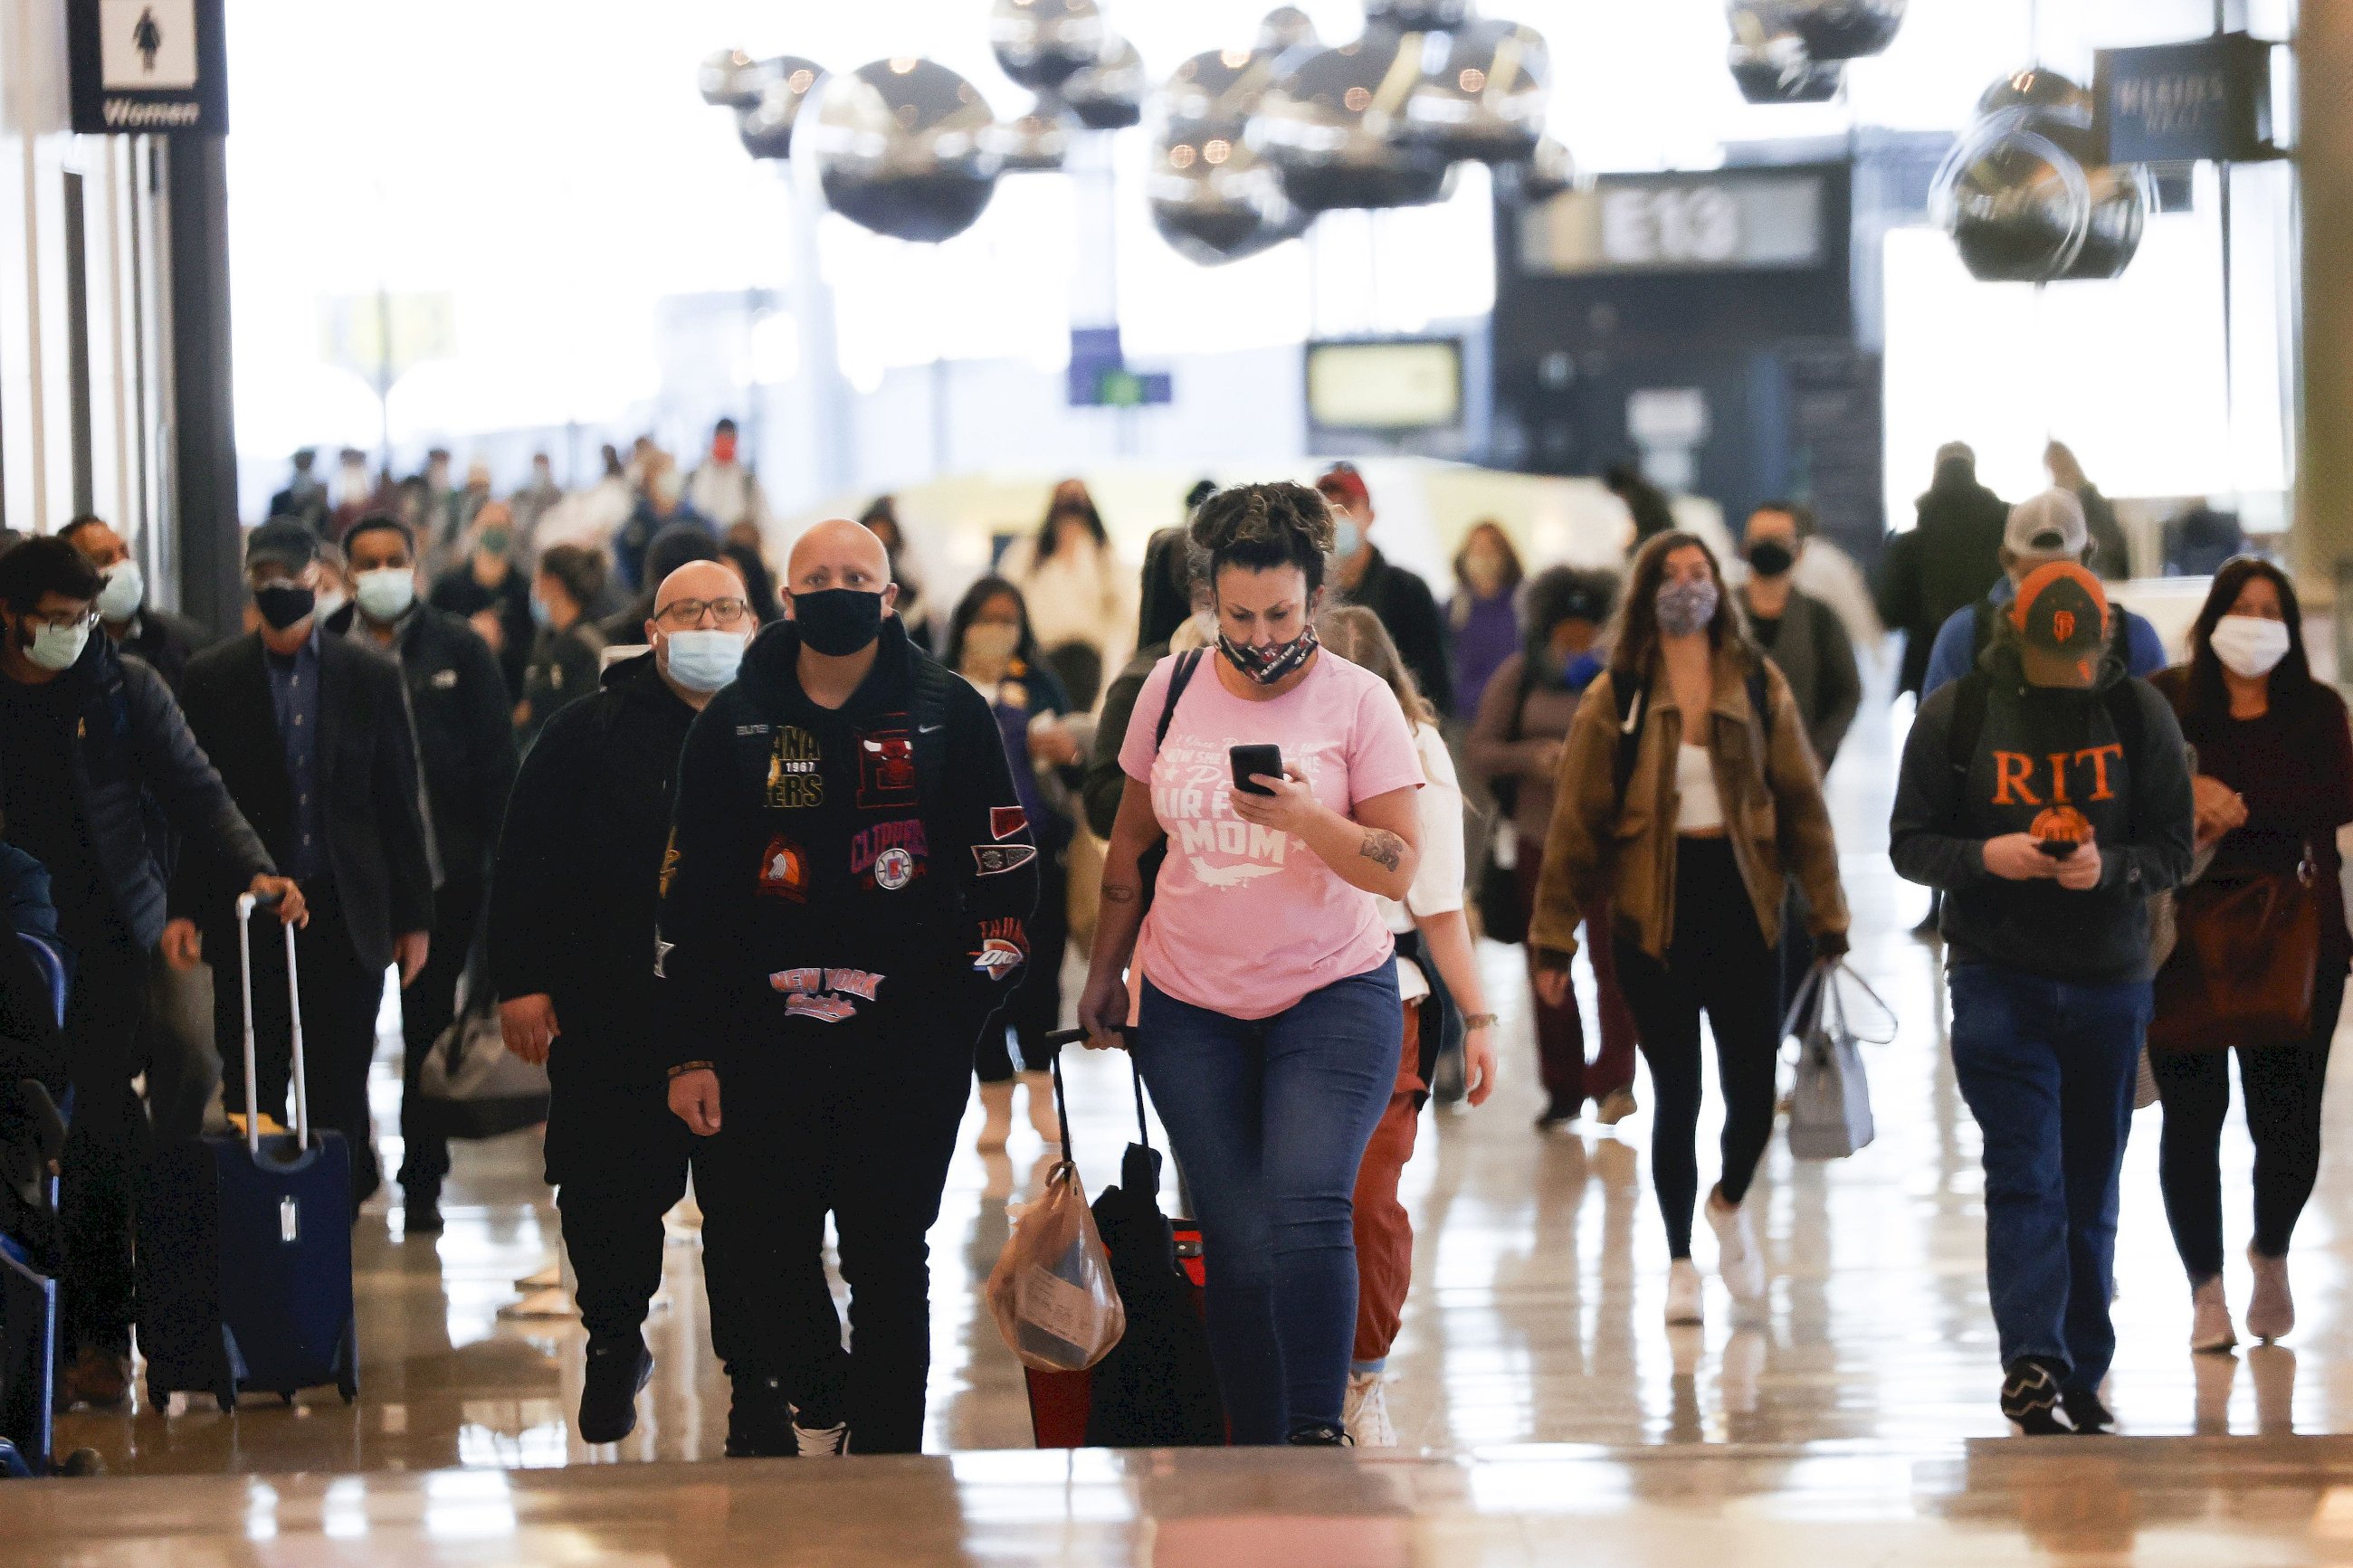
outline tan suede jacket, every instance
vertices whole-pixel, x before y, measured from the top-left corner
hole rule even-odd
[[[1611,903],[1617,930],[1662,961],[1674,934],[1678,800],[1674,761],[1685,727],[1669,682],[1657,678],[1637,712],[1634,733],[1621,736],[1613,671],[1596,679],[1579,706],[1566,742],[1529,941],[1531,947],[1572,954],[1582,906],[1601,896]],[[1750,699],[1748,655],[1726,650],[1715,658],[1714,700],[1705,719],[1729,844],[1768,948],[1779,941],[1788,876],[1796,875],[1810,907],[1810,926],[1816,935],[1848,930],[1834,836],[1805,724],[1782,674],[1767,661],[1764,685],[1772,713],[1768,737]],[[1615,760],[1620,743],[1640,746],[1621,811],[1615,801]]]

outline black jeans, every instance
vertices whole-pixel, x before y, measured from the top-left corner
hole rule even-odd
[[[576,1280],[576,1300],[592,1342],[637,1335],[660,1285],[666,1240],[664,1215],[684,1194],[698,1142],[668,1106],[665,1089],[658,1077],[636,1084],[618,1084],[567,1071],[562,1057],[569,1041],[559,1038],[551,1056],[551,1091],[547,1141],[549,1180],[555,1185],[564,1244]],[[723,1335],[728,1328],[714,1312],[713,1337],[723,1360],[733,1347]]]
[[[2325,952],[2315,984],[2313,1034],[2302,1043],[2263,1050],[2237,1052],[2248,1127],[2255,1148],[2253,1247],[2267,1258],[2286,1256],[2296,1223],[2315,1186],[2320,1156],[2324,1091],[2332,1043],[2348,982],[2346,955]],[[2223,1225],[2218,1145],[2231,1100],[2227,1051],[2193,1053],[2152,1053],[2151,1063],[2164,1105],[2159,1166],[2165,1206],[2178,1250],[2193,1285],[2222,1272]]]
[[[1636,1021],[1641,1052],[1649,1066],[1656,1104],[1651,1146],[1654,1187],[1674,1259],[1689,1258],[1698,1181],[1695,1139],[1704,1090],[1699,1021],[1704,1008],[1715,1036],[1720,1088],[1725,1103],[1720,1185],[1727,1203],[1743,1199],[1772,1132],[1778,1046],[1780,959],[1767,944],[1727,840],[1683,837],[1678,844],[1674,928],[1664,963],[1651,958],[1634,942],[1620,937],[1616,949],[1620,981]]]
[[[427,961],[402,997],[404,1047],[404,1088],[400,1123],[404,1152],[397,1178],[404,1188],[418,1194],[437,1192],[450,1168],[448,1135],[427,1112],[417,1089],[423,1066],[433,1043],[453,1020],[457,985],[465,973],[484,908],[487,884],[480,878],[449,880],[436,893],[434,920]]]
[[[297,931],[296,943],[310,1109],[313,1126],[340,1131],[349,1144],[355,1207],[381,1185],[380,1171],[374,1148],[367,1086],[385,972],[363,962],[354,949],[332,887],[321,883],[307,889],[310,922]],[[258,910],[250,930],[259,1109],[293,1128],[289,1099],[291,1055],[284,939],[274,913]],[[234,924],[206,933],[206,950],[215,967],[215,1025],[223,1067],[223,1104],[234,1114],[245,1112],[244,1011]]]
[[[935,1221],[968,1089],[970,1041],[909,1038],[900,1029],[850,1026],[829,1049],[794,1048],[755,1068],[722,1070],[723,1131],[696,1152],[714,1348],[731,1373],[777,1375],[795,1403],[809,1412],[845,1411],[855,1453],[913,1453],[921,1450],[931,1347],[927,1232]],[[823,1269],[823,1226],[829,1212],[837,1224],[841,1273],[850,1288],[849,1355]]]
[[[1011,1081],[1017,1064],[1006,1043],[1008,1030],[1018,1051],[1018,1068],[1028,1071],[1050,1071],[1060,1048],[1046,1046],[1045,1037],[1058,1028],[1062,1001],[1061,961],[1069,941],[1067,847],[1041,854],[1039,895],[1036,911],[1028,922],[1031,956],[1014,982],[1015,991],[982,1037],[976,1052],[976,1075],[984,1084]]]
[[[73,941],[78,952],[66,1018],[75,1105],[61,1163],[60,1219],[65,1267],[61,1283],[62,1347],[67,1353],[89,1345],[116,1355],[129,1354],[134,1296],[134,1235],[138,1197],[145,1181],[150,1146],[148,1118],[131,1085],[147,1014],[150,957],[125,940],[84,935]]]

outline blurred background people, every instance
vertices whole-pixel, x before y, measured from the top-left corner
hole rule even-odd
[[[1844,624],[1832,609],[1795,585],[1796,568],[1811,546],[1804,516],[1793,503],[1773,502],[1758,509],[1747,521],[1743,548],[1749,573],[1739,592],[1753,637],[1787,679],[1821,772],[1827,775],[1860,706],[1862,690],[1860,668]]]
[[[291,454],[291,474],[288,485],[271,497],[268,515],[293,517],[324,539],[330,537],[330,519],[332,508],[327,487],[315,472],[317,454],[314,448],[305,447]]]
[[[652,616],[659,585],[680,568],[693,562],[716,562],[723,559],[719,547],[705,531],[690,525],[674,524],[659,534],[648,548],[644,568],[653,586],[634,595],[620,609],[599,621],[599,629],[608,646],[635,646],[642,642],[645,623]],[[614,587],[608,581],[603,594],[610,597]],[[730,563],[741,578],[741,564]]]
[[[1107,672],[1128,653],[1134,623],[1134,592],[1127,571],[1119,563],[1097,506],[1082,480],[1071,479],[1056,486],[1044,521],[1033,537],[1016,541],[1006,552],[998,572],[1020,589],[1032,608],[1035,633],[1047,664],[1056,672],[1075,709],[1091,710],[1101,693]]]
[[[1630,559],[1652,539],[1677,527],[1672,503],[1665,491],[1647,479],[1637,460],[1621,460],[1606,468],[1602,477],[1604,486],[1626,505],[1634,528],[1628,552]]]
[[[1069,939],[1069,855],[1076,812],[1072,785],[1082,753],[1062,721],[1071,705],[1056,674],[1042,662],[1021,592],[1003,577],[983,577],[966,591],[951,617],[942,660],[987,699],[1006,749],[1017,795],[1038,846],[1038,906],[1029,923],[1030,956],[1004,1010],[982,1034],[976,1056],[985,1117],[976,1146],[985,1152],[1003,1149],[1010,1129],[1016,1079],[1025,1090],[1030,1126],[1050,1145],[1060,1142],[1050,1073],[1056,1053],[1044,1038],[1060,1026],[1062,956]],[[1018,1064],[1007,1050],[1008,1033],[1018,1054]]]
[[[784,616],[776,578],[766,560],[761,529],[750,521],[739,521],[728,526],[718,553],[733,565],[744,584],[745,593],[758,623],[764,626]]]
[[[1890,534],[1879,568],[1876,593],[1879,613],[1887,628],[1905,634],[1905,647],[1897,691],[1922,696],[1935,639],[1952,615],[1986,595],[2001,575],[1998,558],[2010,509],[1977,479],[1975,453],[1968,445],[1955,441],[1939,449],[1931,488],[1917,500],[1917,522],[1912,530]]]
[[[1451,628],[1455,686],[1451,711],[1466,721],[1477,711],[1481,699],[1495,670],[1519,648],[1521,636],[1514,599],[1525,574],[1519,554],[1498,522],[1484,519],[1471,529],[1453,562],[1455,584],[1446,616]]]
[[[539,547],[538,535],[541,523],[565,501],[566,491],[554,480],[550,455],[543,451],[533,454],[528,479],[507,501],[514,530],[514,547],[517,556],[527,563],[534,558]]]
[[[763,540],[772,523],[767,502],[754,468],[740,459],[738,426],[732,417],[723,417],[715,424],[705,459],[698,464],[685,483],[684,505],[724,536],[741,525],[750,526],[754,542]]]
[[[1534,911],[1553,816],[1563,748],[1581,700],[1607,660],[1600,636],[1616,605],[1616,574],[1556,567],[1539,573],[1525,587],[1524,647],[1503,663],[1488,686],[1463,749],[1469,764],[1484,784],[1500,815],[1487,854],[1500,871],[1511,876],[1515,931],[1524,938]],[[1586,949],[1596,980],[1601,1050],[1589,1063],[1582,1016],[1574,995],[1556,1005],[1535,986],[1540,953],[1533,944],[1527,950],[1540,1076],[1547,1099],[1536,1120],[1540,1131],[1567,1127],[1591,1103],[1601,1124],[1613,1126],[1639,1109],[1632,1091],[1636,1065],[1635,1025],[1618,978],[1607,891],[1596,891],[1580,910]]]
[[[1372,610],[1390,635],[1419,689],[1444,719],[1451,716],[1455,694],[1444,623],[1428,584],[1417,574],[1390,563],[1370,540],[1377,518],[1366,482],[1353,463],[1334,463],[1316,483],[1332,512],[1335,531],[1333,560],[1334,589],[1337,596]]]
[[[92,514],[77,517],[58,531],[58,537],[72,544],[100,573],[103,582],[95,603],[100,626],[118,649],[141,657],[176,693],[190,658],[211,639],[196,622],[149,605],[143,572],[125,540],[111,525]]]
[[[672,524],[688,524],[717,538],[708,520],[685,503],[683,481],[671,457],[648,443],[643,454],[634,508],[612,537],[611,550],[613,577],[623,586],[633,591],[649,586],[645,574],[645,554],[653,539]]]
[[[428,601],[434,608],[466,620],[488,645],[498,660],[512,700],[521,700],[535,631],[530,581],[515,563],[512,515],[502,503],[491,503],[477,514],[466,559],[434,579]]]
[[[1118,759],[1139,691],[1155,666],[1172,651],[1171,639],[1193,616],[1196,591],[1195,554],[1185,526],[1159,531],[1148,542],[1140,585],[1138,645],[1134,656],[1108,688],[1103,701],[1082,789],[1086,822],[1096,837],[1107,839],[1114,824],[1124,779]],[[1216,489],[1213,481],[1203,479],[1187,497],[1187,516]]]
[[[2055,438],[2047,445],[2042,460],[2054,488],[2074,495],[2084,510],[2093,552],[2086,563],[2105,581],[2129,580],[2135,574],[2129,545],[2119,523],[2115,508],[2087,477],[2071,447]]]
[[[555,546],[542,553],[532,592],[533,614],[538,627],[514,720],[526,749],[555,712],[570,703],[592,695],[597,687],[607,638],[586,613],[605,587],[606,564],[603,556],[578,546]]]
[[[912,554],[898,514],[895,496],[885,494],[872,500],[858,520],[882,542],[888,553],[892,582],[898,588],[897,612],[912,640],[927,652],[936,648],[936,631],[928,600],[923,595],[923,574],[911,559]]]

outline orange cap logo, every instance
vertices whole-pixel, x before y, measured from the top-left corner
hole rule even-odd
[[[2073,640],[2076,625],[2076,618],[2072,611],[2062,610],[2054,612],[2053,631],[2055,639],[2063,644]]]

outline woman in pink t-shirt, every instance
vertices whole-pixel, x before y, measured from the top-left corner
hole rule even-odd
[[[1211,1258],[1208,1308],[1211,1346],[1231,1433],[1236,1443],[1339,1444],[1356,1306],[1351,1195],[1366,1147],[1388,1100],[1403,1037],[1393,944],[1376,899],[1406,897],[1418,864],[1419,758],[1398,702],[1377,677],[1318,647],[1314,628],[1334,526],[1322,497],[1296,484],[1228,489],[1200,504],[1189,531],[1206,562],[1219,631],[1218,652],[1163,660],[1141,690],[1120,759],[1127,779],[1104,869],[1101,914],[1080,1019],[1097,1047],[1116,1045],[1129,1017],[1128,967],[1134,959],[1143,989],[1133,1047],[1192,1189]],[[1260,794],[1233,788],[1231,748],[1278,745],[1283,775],[1251,774]],[[1144,861],[1164,848],[1146,915]]]

